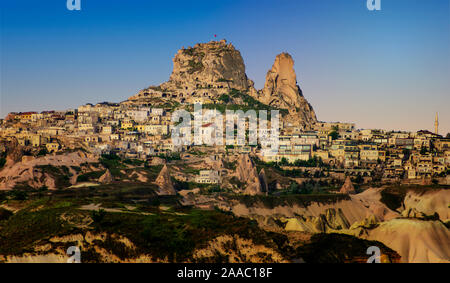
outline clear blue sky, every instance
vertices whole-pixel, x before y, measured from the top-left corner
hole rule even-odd
[[[272,66],[275,55],[286,50],[293,56],[299,84],[321,120],[328,121],[354,121],[359,128],[376,128],[412,130],[433,129],[435,111],[440,113],[441,132],[450,132],[450,13],[449,0],[381,0],[382,11],[367,11],[366,0],[297,0],[195,1],[81,0],[82,11],[67,11],[66,0],[1,0],[1,86],[0,115],[4,117],[9,111],[58,110],[76,107],[87,102],[122,101],[145,87],[167,81],[172,68],[172,58],[179,48],[213,40],[215,34],[233,43],[241,52],[247,67],[247,75],[255,81],[257,88],[262,88],[267,70]]]

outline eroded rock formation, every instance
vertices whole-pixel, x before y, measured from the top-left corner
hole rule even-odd
[[[105,173],[101,176],[100,177],[98,180],[100,183],[106,183],[104,184],[110,183],[114,181],[114,179],[109,169],[107,169]]]
[[[340,193],[345,194],[352,194],[356,193],[355,189],[349,176],[348,175],[345,181],[343,186],[341,187],[340,192]]]
[[[152,104],[171,100],[181,103],[212,103],[224,95],[229,97],[219,103],[230,103],[245,104],[247,99],[238,96],[250,96],[262,103],[277,109],[288,110],[288,114],[283,116],[283,120],[289,125],[309,129],[318,120],[312,107],[304,97],[300,88],[297,84],[297,78],[293,67],[295,62],[288,53],[282,53],[277,56],[273,65],[267,74],[264,88],[258,92],[254,87],[254,82],[246,76],[244,61],[240,53],[232,44],[223,40],[197,44],[193,47],[183,48],[178,51],[173,60],[173,70],[168,81],[158,86],[150,86],[122,103],[129,104]],[[240,92],[236,97],[231,97],[233,92]]]
[[[248,154],[243,154],[239,157],[236,169],[236,175],[239,181],[245,184],[243,193],[249,195],[256,195],[263,194],[267,192],[267,182],[265,179],[265,174],[263,170],[258,175],[256,166]]]
[[[265,85],[260,93],[260,97],[261,102],[277,108],[290,110],[286,121],[292,124],[296,124],[304,126],[308,126],[318,121],[317,120],[314,110],[304,97],[300,88],[297,84],[296,74],[294,68],[294,61],[289,53],[280,53],[276,58],[272,68],[267,72]]]
[[[200,43],[191,48],[184,49],[180,49],[173,59],[174,67],[168,83],[179,85],[183,87],[191,87],[198,86],[207,87],[212,85],[238,89],[239,90],[247,90],[249,83],[245,71],[245,65],[242,57],[239,51],[235,49],[232,44],[227,44],[225,40],[217,42],[215,41],[208,43]]]
[[[166,164],[164,166],[160,172],[155,182],[156,185],[158,185],[160,190],[158,192],[159,195],[176,195],[176,191],[172,182],[169,171],[169,170]]]

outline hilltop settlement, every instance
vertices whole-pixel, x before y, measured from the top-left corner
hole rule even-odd
[[[382,130],[357,130],[354,123],[320,122],[298,86],[292,57],[285,52],[277,56],[272,67],[267,73],[263,90],[256,90],[252,81],[246,76],[244,62],[239,51],[223,40],[180,49],[173,60],[174,68],[169,80],[158,86],[150,86],[120,103],[108,103],[88,104],[64,111],[53,111],[10,113],[1,121],[0,136],[1,166],[9,166],[16,162],[27,161],[49,153],[58,155],[79,149],[86,153],[100,156],[114,154],[122,158],[150,163],[176,156],[188,162],[193,158],[204,159],[212,164],[244,154],[249,154],[268,164],[277,164],[287,170],[301,170],[301,177],[315,176],[328,181],[348,175],[353,176],[358,183],[371,182],[445,183],[450,161],[450,140],[430,131],[406,132],[389,132]],[[204,109],[216,109],[222,113],[226,110],[279,110],[281,115],[278,153],[270,156],[260,154],[260,146],[250,146],[246,141],[236,140],[211,147],[193,144],[177,146],[172,143],[171,134],[174,126],[171,115],[177,109],[192,110],[195,103],[201,103]],[[183,172],[173,177],[194,182],[222,184],[228,175],[223,167],[206,165],[197,175]],[[18,185],[18,179],[33,187],[37,186],[33,180],[22,180],[18,171],[13,177],[0,174],[0,188],[7,189]],[[207,132],[212,123],[203,123],[201,132]],[[273,188],[281,189],[283,184],[271,184]]]
[[[185,261],[192,262],[295,262],[300,258],[307,262],[365,262],[366,248],[376,241],[388,262],[450,262],[450,249],[442,244],[449,241],[450,138],[439,135],[437,114],[435,131],[404,132],[375,129],[357,129],[354,122],[320,122],[299,86],[291,54],[278,54],[267,74],[263,89],[258,90],[246,74],[244,61],[240,53],[231,43],[221,40],[180,49],[173,58],[173,70],[168,81],[142,90],[119,103],[103,102],[60,111],[10,113],[0,121],[0,248],[0,262],[36,261],[40,259],[51,262],[67,260],[61,245],[71,239],[84,248],[83,259],[93,262]],[[278,150],[269,155],[263,150],[265,143],[271,144],[272,119],[268,118],[268,127],[255,144],[250,144],[248,127],[244,139],[230,139],[221,144],[198,143],[194,138],[190,143],[176,144],[171,137],[180,123],[173,120],[173,113],[182,109],[192,114],[197,104],[202,104],[202,111],[214,110],[224,114],[230,111],[279,110]],[[203,121],[199,132],[204,136],[218,136],[213,122]],[[320,247],[330,241],[337,244],[330,248],[339,250],[331,254]],[[195,133],[194,124],[180,129],[184,133]],[[399,231],[395,238],[391,231]]]

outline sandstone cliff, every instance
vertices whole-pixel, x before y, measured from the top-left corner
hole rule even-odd
[[[289,115],[287,118],[287,122],[295,125],[308,126],[317,122],[317,119],[314,110],[304,97],[300,88],[297,84],[296,75],[294,69],[294,61],[289,53],[282,53],[277,55],[274,63],[272,67],[268,72],[266,76],[266,80],[264,88],[259,93],[259,98],[261,102],[277,108],[289,110]]]
[[[73,169],[90,163],[94,163],[98,162],[98,157],[81,151],[72,152],[70,153],[57,155],[55,154],[42,156],[36,158],[24,155],[21,161],[8,163],[0,172],[0,190],[9,190],[21,185],[24,186],[29,186],[33,188],[40,188],[45,186],[49,189],[53,189],[67,187],[76,183],[78,172]]]
[[[368,232],[366,239],[379,241],[398,252],[401,256],[401,262],[410,263],[450,263],[450,233],[448,228],[440,221],[425,221],[417,219],[400,219],[398,218],[382,223],[376,228]]]
[[[340,190],[340,193],[345,194],[352,194],[356,192],[354,187],[350,178],[350,176],[347,176],[347,177],[344,184]]]
[[[180,49],[173,59],[174,67],[168,83],[176,84],[185,87],[206,87],[214,85],[223,86],[240,90],[246,90],[249,85],[248,79],[245,72],[245,65],[242,57],[239,51],[235,49],[232,44],[227,44],[225,40],[217,42],[204,43],[196,44],[193,48]],[[225,83],[223,84],[215,84],[217,83]]]
[[[107,169],[105,173],[101,176],[100,177],[98,180],[100,183],[110,183],[114,181],[114,179],[109,169]]]
[[[267,192],[267,182],[265,179],[265,174],[262,170],[260,174],[257,173],[257,169],[254,163],[248,154],[243,154],[239,157],[236,171],[236,175],[239,181],[245,184],[244,190],[244,194],[251,195],[256,195],[263,194]]]

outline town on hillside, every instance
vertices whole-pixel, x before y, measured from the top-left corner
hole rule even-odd
[[[388,131],[376,129],[357,129],[355,123],[327,122],[318,121],[312,107],[306,100],[298,84],[293,67],[294,61],[288,53],[282,53],[276,57],[274,64],[267,73],[265,87],[261,90],[256,90],[253,83],[245,73],[245,66],[239,51],[232,45],[223,40],[199,44],[178,51],[174,59],[174,68],[169,81],[157,86],[151,86],[120,103],[107,103],[88,104],[64,111],[22,112],[12,112],[0,121],[0,166],[32,160],[48,154],[59,155],[78,150],[97,156],[115,156],[124,160],[135,160],[144,164],[153,164],[175,159],[188,164],[194,159],[212,159],[193,171],[172,172],[175,178],[188,182],[227,185],[227,173],[222,162],[218,167],[216,161],[234,162],[242,155],[250,155],[256,162],[278,168],[301,183],[314,179],[328,186],[341,182],[349,175],[355,184],[381,184],[398,183],[421,184],[449,184],[450,148],[450,136],[444,137],[438,134],[439,121],[436,113],[434,133],[424,130],[413,132]],[[172,133],[179,124],[173,122],[172,115],[174,111],[182,109],[192,112],[195,103],[201,103],[204,111],[214,109],[222,113],[228,110],[269,110],[279,110],[280,116],[278,141],[279,147],[275,154],[264,154],[260,144],[271,140],[258,140],[257,144],[250,145],[247,140],[233,139],[219,145],[198,144],[193,138],[191,144],[173,144]],[[17,182],[14,176],[0,176],[0,185],[10,189],[22,182],[37,186],[25,179]],[[203,123],[200,130],[203,136],[216,136],[216,126],[212,123]],[[269,191],[275,191],[290,187],[274,180]],[[194,132],[194,127],[184,127],[183,131]],[[264,133],[270,137],[270,128]],[[73,178],[71,185],[78,183]],[[248,120],[246,132],[248,137]]]

